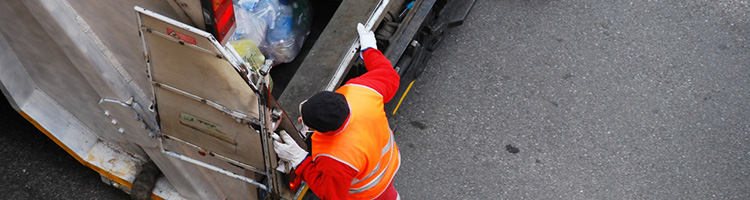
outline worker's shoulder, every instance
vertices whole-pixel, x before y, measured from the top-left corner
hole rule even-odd
[[[370,86],[365,83],[354,82],[350,82],[339,88],[336,92],[345,95],[347,98],[351,96],[351,97],[355,97],[372,95],[376,95],[382,98],[382,94],[377,90],[371,86]]]

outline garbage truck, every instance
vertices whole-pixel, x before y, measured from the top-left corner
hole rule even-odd
[[[379,48],[402,78],[397,97],[386,105],[386,114],[394,115],[431,54],[439,45],[447,28],[461,24],[473,5],[475,0],[329,0],[291,1],[310,10],[310,27],[304,34],[304,42],[299,41],[295,58],[280,63],[267,58],[258,65],[248,62],[230,42],[237,28],[236,7],[238,2],[229,0],[133,0],[127,1],[8,0],[0,2],[0,89],[13,108],[79,162],[100,174],[103,181],[132,195],[143,194],[152,199],[314,199],[314,194],[303,184],[295,184],[290,169],[279,167],[271,135],[283,130],[289,133],[300,146],[309,150],[297,120],[299,103],[319,91],[333,90],[349,79],[367,72],[358,56],[358,38],[355,27],[358,22],[375,31]]]

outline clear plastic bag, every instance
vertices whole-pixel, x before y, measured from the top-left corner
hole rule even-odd
[[[291,62],[299,52],[306,37],[309,33],[311,22],[311,13],[309,4],[307,0],[280,0],[280,2],[277,16],[273,27],[269,28],[266,40],[270,51],[266,54],[276,62]]]
[[[235,12],[236,26],[235,31],[231,39],[232,40],[250,39],[251,40],[258,44],[265,42],[266,34],[268,27],[268,23],[266,18],[275,17],[275,11],[271,11],[266,9],[258,9],[258,0],[240,0],[235,2],[234,8]]]
[[[232,40],[239,40],[246,39],[254,41],[267,59],[271,59],[276,64],[291,62],[299,52],[309,31],[311,24],[311,10],[308,0],[235,0],[235,15],[237,22],[237,26]]]

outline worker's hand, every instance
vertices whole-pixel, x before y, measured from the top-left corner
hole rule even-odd
[[[307,156],[308,152],[301,148],[297,144],[293,139],[286,131],[282,130],[280,133],[280,137],[274,132],[272,136],[274,139],[274,149],[278,155],[279,158],[283,161],[285,161],[292,166],[289,167],[294,168],[302,162]],[[281,140],[275,139],[280,138]]]
[[[370,48],[372,48],[377,49],[376,42],[376,40],[373,32],[365,28],[363,24],[359,23],[357,26],[358,34],[359,32],[360,42],[360,54],[366,50]]]

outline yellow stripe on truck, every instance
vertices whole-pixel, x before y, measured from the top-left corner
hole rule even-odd
[[[51,139],[59,146],[65,150],[66,152],[72,156],[79,162],[85,166],[90,168],[102,175],[118,183],[119,184],[132,189],[132,183],[127,181],[100,168],[85,161],[55,137],[48,131],[32,118],[22,111],[19,111],[19,114],[32,124],[39,130]],[[164,199],[154,194],[151,194],[151,198],[155,200],[164,200]]]
[[[392,115],[396,115],[395,114],[405,97],[410,90],[410,89],[414,83],[416,81],[412,81],[409,85],[404,93],[400,99],[397,105],[392,114]]]

